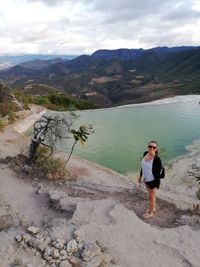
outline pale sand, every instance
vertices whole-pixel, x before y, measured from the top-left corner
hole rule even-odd
[[[199,250],[200,230],[194,230],[187,226],[181,226],[171,229],[161,229],[150,225],[139,219],[133,211],[126,208],[120,203],[108,198],[109,199],[99,200],[78,201],[75,212],[71,220],[68,221],[66,225],[62,225],[52,230],[57,237],[68,230],[72,225],[85,231],[87,242],[96,242],[97,239],[113,258],[116,263],[109,266],[127,267],[153,266],[169,267],[167,266],[185,267],[189,266],[200,267],[200,255]],[[18,180],[15,173],[6,166],[2,165],[0,172],[1,187],[0,188],[0,214],[6,213],[14,214],[14,223],[22,219],[29,224],[41,225],[42,220],[58,216],[57,214],[47,208],[47,204],[43,198],[37,199],[35,193],[35,189],[28,181]],[[161,190],[159,190],[159,195],[168,200],[177,203],[181,208],[190,207],[194,203],[200,203],[195,196],[195,188],[197,184],[193,176],[189,176],[188,171],[190,171],[193,163],[198,166],[200,162],[199,143],[195,141],[190,148],[190,154],[186,157],[177,159],[173,164],[172,168],[167,171],[167,176],[162,182]],[[108,169],[81,159],[73,157],[69,164],[70,169],[77,178],[78,182],[96,186],[105,186],[110,190],[118,188],[129,188],[133,187],[128,178],[113,171]],[[35,256],[34,252],[17,247],[13,240],[14,236],[22,230],[19,226],[8,230],[0,232],[0,267],[9,266],[15,258],[20,256],[26,264],[32,264],[32,266],[44,266],[40,256]],[[1,156],[14,155],[18,153],[19,149],[19,144],[25,142],[26,138],[13,131],[13,127],[8,127],[4,133],[0,135],[0,140]],[[14,130],[21,129],[24,123],[23,119]]]

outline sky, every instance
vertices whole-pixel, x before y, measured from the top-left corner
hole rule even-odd
[[[200,45],[200,0],[96,0],[0,0],[0,55],[35,54],[45,54],[70,55],[91,54],[97,50],[102,49],[135,48],[142,48],[146,49],[158,46],[196,46]]]

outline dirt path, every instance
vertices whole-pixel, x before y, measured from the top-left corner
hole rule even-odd
[[[43,225],[47,223],[53,219],[57,217],[63,218],[67,218],[67,214],[60,211],[57,211],[51,208],[50,204],[49,199],[47,195],[41,194],[36,194],[37,188],[37,183],[28,179],[19,179],[16,175],[8,166],[0,164],[0,218],[4,219],[6,218],[10,218],[8,223],[5,222],[4,225],[0,225],[0,230],[4,228],[8,228],[13,226],[26,225],[31,225],[32,223],[36,225]]]

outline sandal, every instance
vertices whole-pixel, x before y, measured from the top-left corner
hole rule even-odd
[[[153,211],[152,213],[145,213],[143,216],[144,219],[148,219],[153,217],[154,215]]]
[[[150,209],[148,209],[145,214],[149,214],[150,213]],[[152,214],[153,212],[155,215],[156,211],[157,210],[152,210]]]

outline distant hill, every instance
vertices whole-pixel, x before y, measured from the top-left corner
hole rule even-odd
[[[139,57],[143,54],[145,50],[143,49],[122,49],[112,50],[108,50],[104,49],[106,50],[99,50],[93,53],[91,56],[94,59],[112,59],[114,58],[127,60],[131,59],[135,59]]]
[[[32,61],[37,60],[48,60],[58,58],[69,60],[73,59],[74,58],[78,56],[72,55],[43,55],[37,54],[35,55],[29,54],[27,55],[4,55],[0,56],[0,69],[4,69],[21,63],[24,62]]]
[[[98,107],[106,107],[132,103],[136,103],[149,101],[180,94],[200,94],[200,47],[182,47],[158,47],[146,50],[142,49],[99,50],[91,55],[82,55],[70,60],[58,58],[47,60],[36,60],[20,64],[12,68],[0,72],[0,79],[8,82],[11,87],[16,88],[26,88],[30,85],[38,86],[42,84],[54,87],[58,90],[63,91],[78,98],[90,100]]]
[[[39,70],[47,67],[52,64],[59,63],[61,63],[67,61],[65,58],[65,60],[61,58],[52,58],[54,59],[46,60],[41,60],[37,59],[32,61],[24,62],[17,65],[22,67],[34,70]]]
[[[98,50],[91,55],[92,58],[97,59],[113,59],[113,58],[117,59],[121,59],[128,60],[140,58],[144,53],[149,52],[154,52],[157,54],[167,54],[173,52],[178,52],[185,51],[193,49],[197,49],[199,47],[195,47],[189,46],[190,47],[184,46],[180,46],[182,47],[174,47],[170,48],[166,47],[157,47],[145,50],[141,48],[139,49],[123,49],[109,50],[103,49],[105,50]]]

